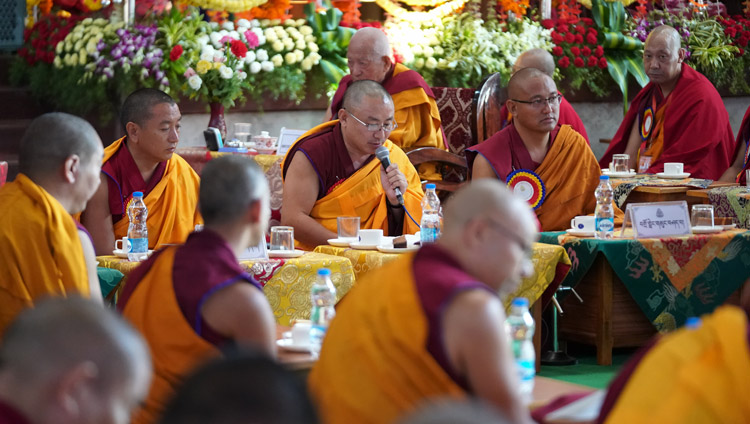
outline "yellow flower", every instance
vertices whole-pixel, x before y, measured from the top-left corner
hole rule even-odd
[[[212,63],[205,60],[199,60],[196,66],[196,71],[197,73],[202,75],[209,71],[212,67]]]
[[[213,65],[213,69],[220,69],[223,65],[223,63],[221,62],[214,62]]]

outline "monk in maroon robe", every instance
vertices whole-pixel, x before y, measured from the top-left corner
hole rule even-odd
[[[750,169],[750,164],[748,160],[748,152],[750,152],[748,145],[750,142],[750,106],[747,110],[737,135],[734,154],[734,162],[721,177],[720,181],[733,182],[737,182],[742,185],[746,185],[746,178],[745,171]]]

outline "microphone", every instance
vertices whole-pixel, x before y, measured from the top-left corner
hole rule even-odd
[[[389,151],[385,146],[381,146],[376,149],[375,154],[376,157],[381,163],[385,170],[392,164],[389,158]],[[403,196],[401,191],[398,187],[394,187],[395,194],[396,194],[399,205],[404,205],[404,201]]]

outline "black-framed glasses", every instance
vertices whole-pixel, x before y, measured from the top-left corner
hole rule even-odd
[[[505,227],[505,226],[497,222],[490,218],[484,219],[494,228],[499,232],[519,245],[525,253],[528,258],[531,258],[533,253],[533,244],[527,243],[524,239]]]
[[[382,130],[386,132],[389,132],[397,128],[397,123],[393,122],[384,124],[369,124],[364,122],[358,118],[349,111],[347,109],[347,113],[359,123],[365,127],[369,132],[374,132]]]
[[[544,105],[548,104],[551,106],[557,106],[560,104],[562,97],[559,93],[548,98],[539,98],[529,101],[519,100],[515,99],[511,99],[512,101],[525,104],[528,104],[535,108],[539,109],[543,107]]]

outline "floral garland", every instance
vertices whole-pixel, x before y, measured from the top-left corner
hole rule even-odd
[[[445,3],[446,0],[405,0],[401,1],[409,6],[416,7],[435,7]]]
[[[468,0],[450,0],[427,12],[417,11],[409,11],[405,9],[391,0],[376,0],[376,4],[386,11],[390,15],[397,19],[408,19],[414,22],[428,22],[437,19],[441,19],[452,14],[456,13],[464,7]]]
[[[269,0],[183,0],[186,4],[210,10],[219,10],[234,13],[244,12],[266,3]]]

